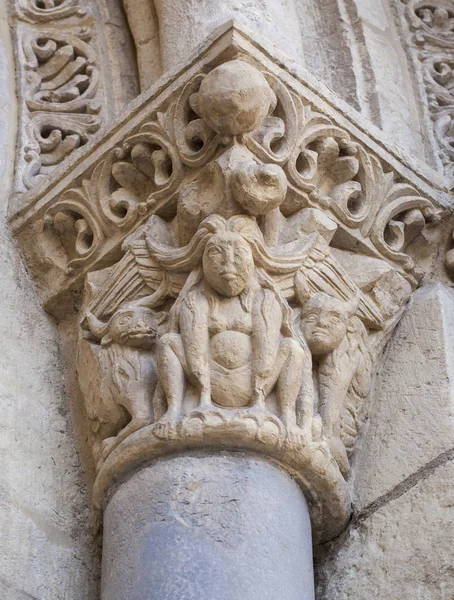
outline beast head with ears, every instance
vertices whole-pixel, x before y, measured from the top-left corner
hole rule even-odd
[[[163,320],[163,313],[157,313],[149,308],[128,303],[124,305],[116,311],[108,321],[105,323],[89,312],[86,315],[86,321],[90,332],[97,341],[100,341],[102,346],[107,346],[114,343],[124,346],[149,350],[153,348],[157,340],[158,334],[158,326]]]

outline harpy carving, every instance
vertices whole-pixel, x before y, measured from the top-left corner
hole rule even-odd
[[[99,470],[98,494],[113,471],[122,466],[121,448],[140,448],[149,458],[177,448],[216,444],[264,451],[296,469],[304,478],[315,469],[324,473],[333,489],[342,484],[365,411],[376,360],[418,277],[413,261],[403,251],[425,226],[425,219],[436,215],[431,204],[408,186],[393,184],[392,177],[383,173],[378,162],[323,116],[313,113],[281,86],[246,63],[234,60],[189,83],[178,98],[156,122],[145,125],[94,172],[86,190],[96,181],[96,204],[80,204],[77,211],[88,221],[102,205],[104,190],[110,192],[109,207],[124,206],[121,223],[138,224],[143,213],[154,212],[124,243],[124,257],[105,272],[103,282],[87,305],[79,361],[87,351],[98,360],[100,389],[88,395],[92,423],[102,422],[106,393],[115,369],[112,358],[106,370],[102,347],[97,351],[93,334],[100,342],[99,323],[111,322],[129,306],[140,304],[149,315],[161,314],[156,346],[148,355],[150,376],[131,390],[128,412],[131,420],[122,430],[105,427],[103,449],[95,451]],[[360,231],[369,257],[356,253],[354,263],[363,280],[359,285],[340,263],[347,254],[344,249],[332,250],[333,237],[341,226]],[[74,192],[69,191],[46,214],[56,217]],[[304,484],[319,504],[317,481]],[[136,374],[142,369],[137,349],[135,358],[128,354]],[[74,248],[71,264],[83,264],[84,256]],[[81,367],[82,388],[94,379]],[[132,407],[143,406],[144,397],[149,406],[138,418]],[[335,502],[346,503],[345,488]],[[117,396],[114,405],[126,406]],[[122,186],[104,184],[104,178]],[[224,98],[217,94],[222,82]],[[384,203],[377,206],[377,192]],[[364,273],[373,263],[372,275]]]
[[[246,54],[232,61],[231,54],[173,85],[172,93],[134,117],[134,127],[121,127],[78,167],[78,176],[40,200],[33,217],[44,249],[51,240],[53,252],[46,255],[45,268],[62,269],[53,286],[74,286],[86,277],[78,357],[80,385],[85,395],[98,471],[94,499],[99,503],[112,481],[144,461],[184,449],[214,447],[258,451],[283,464],[298,479],[310,499],[316,535],[326,540],[341,530],[349,516],[348,470],[350,457],[367,408],[373,372],[381,351],[421,275],[412,256],[413,243],[438,217],[436,206],[371,150],[272,72],[256,65]],[[119,326],[124,312],[138,327],[137,335]]]

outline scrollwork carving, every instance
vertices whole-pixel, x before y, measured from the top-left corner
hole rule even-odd
[[[17,187],[31,189],[76,150],[87,143],[100,128],[103,121],[103,91],[92,18],[84,0],[17,0],[11,22],[16,29],[17,53],[20,58],[19,67],[19,91],[23,102],[22,117],[23,128],[21,144],[23,149],[24,163],[18,171]]]

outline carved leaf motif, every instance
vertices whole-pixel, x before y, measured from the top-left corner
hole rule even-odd
[[[454,107],[454,8],[450,0],[411,0],[407,9],[407,15],[412,28],[415,32],[414,39],[423,71],[423,76],[426,89],[429,110],[432,119],[435,139],[440,148],[439,156],[449,178],[454,176],[454,139],[453,129]]]
[[[288,89],[274,76],[267,73],[266,78],[276,98],[276,102],[271,106],[269,114],[258,129],[244,136],[245,143],[257,157],[265,162],[272,162],[280,165],[285,163],[293,151],[297,141],[299,121],[299,112],[303,110],[300,99],[292,95]]]
[[[404,184],[395,184],[390,190],[386,197],[382,207],[378,214],[370,233],[371,240],[386,258],[401,264],[406,271],[410,272],[414,267],[414,261],[404,251],[410,243],[423,229],[428,221],[436,220],[438,216],[431,203],[427,200],[416,195],[414,189]]]
[[[157,122],[144,124],[138,133],[126,139],[122,147],[114,149],[107,157],[97,165],[89,179],[84,180],[81,187],[67,190],[45,215],[49,224],[61,212],[68,211],[68,200],[71,205],[70,209],[88,224],[81,229],[81,224],[77,225],[76,235],[69,235],[66,244],[69,259],[68,268],[77,268],[88,260],[92,260],[101,249],[100,244],[119,228],[130,228],[149,211],[155,210],[167,201],[181,183],[184,173],[178,154],[171,140]],[[86,243],[88,230],[91,236],[89,248]],[[71,206],[76,197],[76,206]]]
[[[411,0],[408,6],[407,11],[412,28],[416,31],[416,40],[420,43],[428,42],[437,45],[442,45],[446,47],[454,47],[454,9],[450,0]]]
[[[26,61],[28,88],[24,98],[31,115],[30,122],[27,126],[28,144],[25,148],[25,159],[28,164],[23,175],[23,183],[29,190],[45,175],[64,160],[77,148],[86,144],[101,125],[101,118],[95,115],[101,109],[97,97],[99,82],[99,74],[95,64],[94,50],[88,45],[91,36],[89,28],[77,29],[77,34],[69,32],[61,32],[56,29],[30,30],[23,40],[23,49]],[[51,5],[47,3],[45,10],[52,9]],[[54,5],[61,7],[63,3]]]
[[[204,77],[203,75],[197,76],[185,86],[176,104],[175,111],[175,132],[176,142],[182,161],[187,165],[193,167],[201,166],[206,163],[216,150],[219,142],[219,138],[198,115],[197,100],[197,94]]]

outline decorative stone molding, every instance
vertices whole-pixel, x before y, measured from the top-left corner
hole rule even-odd
[[[426,91],[428,108],[433,125],[434,136],[440,148],[439,156],[448,177],[454,177],[454,30],[454,8],[450,0],[411,0],[407,2],[403,2],[407,4],[406,15],[412,34],[412,42],[421,65],[423,78]]]
[[[431,193],[430,185],[323,97],[323,90],[286,72],[235,26],[230,26],[211,41],[194,61],[133,103],[123,118],[81,154],[22,199],[10,221],[48,309],[59,315],[84,286],[77,361],[80,385],[85,398],[97,468],[94,499],[100,506],[109,487],[137,466],[168,453],[200,448],[242,449],[264,454],[282,465],[298,480],[309,500],[316,539],[329,539],[343,529],[349,517],[348,467],[361,423],[365,419],[372,378],[383,348],[421,276],[413,248],[441,218],[441,194]]]
[[[19,75],[18,80],[19,93],[23,101],[22,112],[22,140],[23,156],[19,157],[17,189],[30,189],[64,160],[76,149],[86,144],[102,124],[104,96],[99,73],[96,43],[94,39],[93,20],[88,7],[82,0],[43,0],[21,0],[13,3],[12,22],[16,36]]]
[[[85,145],[108,119],[114,116],[125,98],[132,99],[130,91],[132,77],[124,74],[125,66],[113,55],[111,47],[115,40],[103,18],[115,25],[121,25],[121,19],[112,7],[104,7],[104,0],[93,4],[91,0],[10,0],[10,21],[13,31],[17,68],[17,85],[20,102],[20,119],[21,125],[18,145],[20,153],[17,159],[16,192],[20,193],[35,186],[79,148]],[[122,44],[123,63],[127,63],[128,51],[127,41],[122,38],[126,33],[117,33],[117,44]],[[104,60],[100,60],[99,38],[101,29],[105,56]],[[118,76],[122,78],[122,91],[115,80]],[[134,65],[129,65],[129,71],[134,70]]]

